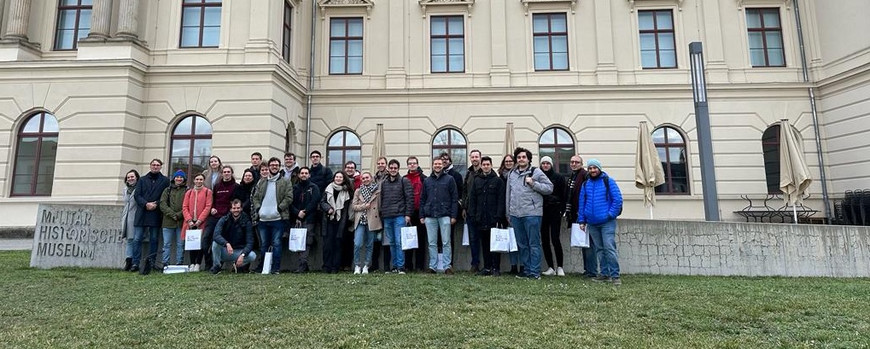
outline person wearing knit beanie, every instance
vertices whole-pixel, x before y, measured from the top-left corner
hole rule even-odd
[[[546,162],[550,163],[552,165],[553,163],[552,158],[549,156],[544,156],[540,159],[540,163],[542,164]]]
[[[173,178],[177,177],[181,177],[185,180],[186,180],[186,176],[185,172],[181,170],[178,170],[174,173]]]
[[[602,170],[601,163],[598,159],[590,159],[587,163],[587,168],[590,167],[595,167],[599,169],[600,170]]]

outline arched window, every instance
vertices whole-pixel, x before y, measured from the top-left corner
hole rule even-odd
[[[564,129],[557,127],[552,127],[544,131],[539,138],[539,148],[540,156],[538,160],[544,156],[550,156],[553,160],[553,166],[556,172],[563,174],[569,174],[571,171],[569,164],[571,157],[575,154],[574,141],[569,132]]]
[[[351,131],[343,130],[334,133],[329,139],[327,147],[327,155],[326,164],[333,172],[342,171],[344,163],[348,161],[353,161],[359,166],[361,163],[361,142],[358,136]]]
[[[776,124],[766,129],[762,137],[762,146],[767,189],[769,194],[782,194],[779,187],[780,177],[780,160],[779,156],[780,142],[780,125]]]
[[[212,128],[210,124],[204,117],[196,115],[191,115],[183,118],[175,127],[172,132],[171,138],[170,159],[170,165],[169,175],[180,169],[186,172],[190,183],[190,179],[196,174],[203,172],[208,166],[208,160],[212,153]]]
[[[44,112],[39,112],[32,115],[22,125],[18,133],[11,196],[50,196],[52,191],[53,177],[55,166],[58,141],[59,128],[57,119],[51,114]]]
[[[435,136],[432,143],[432,158],[435,159],[443,152],[447,152],[450,156],[454,169],[464,176],[467,170],[467,142],[465,137],[458,129],[444,129],[438,132]]]
[[[685,140],[682,134],[674,128],[665,126],[660,127],[653,131],[652,137],[660,158],[665,175],[665,183],[655,188],[656,193],[667,194],[689,194],[688,169],[687,159],[688,157]]]

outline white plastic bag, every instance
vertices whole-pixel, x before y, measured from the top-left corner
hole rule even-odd
[[[509,232],[510,239],[510,243],[509,252],[517,252],[518,248],[515,233],[514,228],[508,228]]]
[[[468,225],[464,223],[463,227],[462,246],[469,246],[470,244],[469,234]]]
[[[419,241],[418,240],[418,234],[416,226],[410,226],[406,227],[401,227],[401,242],[402,250],[407,250],[414,249],[418,248]]]
[[[490,235],[490,248],[491,252],[497,252],[506,253],[510,252],[511,241],[510,232],[508,229],[491,228]]]
[[[588,233],[580,228],[580,224],[574,222],[571,226],[571,241],[570,246],[573,247],[590,248]]]
[[[202,229],[188,229],[185,233],[185,250],[193,250],[198,251],[202,249]]]
[[[265,254],[262,266],[262,274],[270,274],[271,272],[271,266],[272,262],[273,254],[271,247],[270,248]]]
[[[306,228],[291,228],[289,232],[289,250],[292,252],[301,252],[306,250],[307,230]]]

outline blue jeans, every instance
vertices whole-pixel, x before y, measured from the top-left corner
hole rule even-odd
[[[404,251],[402,250],[401,237],[401,228],[405,226],[405,216],[393,217],[383,218],[383,220],[385,239],[390,240],[390,250],[392,258],[392,268],[404,269]]]
[[[227,247],[222,246],[215,242],[212,243],[213,266],[221,267],[223,262],[235,262],[244,249],[239,246],[239,248],[235,248],[232,254],[228,253]],[[254,251],[250,251],[243,259],[243,265],[249,264],[256,259],[257,255]]]
[[[174,238],[176,241],[176,264],[183,264],[184,241],[181,237],[181,227],[176,228],[162,228],[163,245],[162,256],[162,261],[163,265],[168,265],[170,261],[171,247],[171,243]]]
[[[598,275],[599,265],[595,250],[596,244],[590,237],[590,247],[581,249],[583,259],[584,267],[584,275],[593,277]]]
[[[587,225],[587,230],[595,246],[595,253],[601,269],[600,275],[613,278],[619,277],[619,267],[615,239],[616,219],[597,225]]]
[[[445,269],[449,269],[452,267],[451,262],[451,250],[450,235],[452,231],[449,216],[435,218],[431,217],[425,217],[425,223],[428,235],[429,268],[435,270],[437,266],[437,259],[438,253],[436,244],[439,232],[442,239],[442,253]]]
[[[281,260],[281,254],[282,250],[281,239],[283,233],[284,225],[282,220],[278,220],[274,221],[260,221],[258,224],[258,228],[260,235],[261,247],[261,254],[265,255],[271,246],[273,255],[271,266],[271,271],[275,272],[280,270]]]
[[[144,239],[145,230],[148,230],[149,236],[149,256],[156,253],[158,249],[158,235],[159,227],[144,227],[136,226],[134,229],[134,238],[132,243],[133,247],[132,254],[132,265],[140,265],[142,251],[141,246]]]
[[[376,233],[368,229],[368,225],[360,224],[354,230],[353,266],[366,266],[370,265],[372,260],[373,244]],[[360,250],[362,247],[365,243],[366,253],[364,263],[361,263],[360,258]]]
[[[540,267],[542,256],[541,238],[540,231],[542,216],[534,216],[522,217],[510,216],[511,225],[514,229],[517,241],[517,245],[519,254],[519,262],[524,268],[524,274],[531,276],[540,276]]]
[[[471,265],[480,267],[480,262],[481,240],[480,233],[472,223],[468,220],[466,220],[466,225],[468,226],[469,236],[469,241],[471,256]]]

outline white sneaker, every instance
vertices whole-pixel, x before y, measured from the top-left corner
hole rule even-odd
[[[366,265],[367,266],[363,266],[362,270],[362,274],[368,274],[369,272],[368,266]]]
[[[355,266],[354,269],[354,273],[352,274],[357,275],[361,273],[361,268],[359,266]]]
[[[542,275],[551,276],[556,275],[556,271],[552,268],[548,268],[547,270],[542,273]]]
[[[201,265],[199,264],[194,264],[194,272],[198,272],[201,271]]]
[[[194,270],[194,264],[190,264],[188,267],[188,272],[193,272]]]
[[[566,276],[566,275],[562,267],[558,267],[556,271],[558,276]]]

